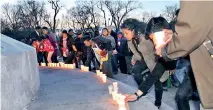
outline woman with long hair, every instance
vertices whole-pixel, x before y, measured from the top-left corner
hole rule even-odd
[[[138,89],[134,94],[130,94],[126,96],[126,101],[135,101],[147,93],[150,88],[154,85],[155,85],[155,106],[159,108],[161,105],[162,96],[163,92],[162,84],[160,81],[161,76],[163,75],[166,69],[164,66],[165,65],[155,54],[154,45],[147,35],[150,35],[163,29],[165,29],[170,28],[168,23],[164,18],[160,17],[155,17],[157,18],[152,18],[147,25],[146,32],[144,36],[145,30],[145,24],[135,19],[128,19],[123,23],[121,27],[125,37],[127,38],[129,47],[133,53],[134,54],[133,58],[141,62],[137,64],[137,68],[138,68],[143,71],[147,69],[149,70],[145,79],[143,77],[137,79],[140,80]],[[139,74],[141,73],[137,73],[135,74]],[[137,72],[139,71],[134,71]]]

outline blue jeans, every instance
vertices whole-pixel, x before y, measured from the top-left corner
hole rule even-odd
[[[180,58],[177,62],[176,66],[176,70],[174,74],[175,76],[178,80],[180,84],[182,83],[184,78],[185,74],[189,72],[190,68],[190,61],[187,60],[183,58]]]
[[[115,55],[112,55],[111,62],[113,74],[117,74],[118,72],[117,64],[118,62],[117,58],[117,54],[113,54]]]

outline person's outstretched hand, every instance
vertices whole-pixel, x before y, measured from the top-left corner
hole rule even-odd
[[[171,42],[173,34],[173,31],[171,30],[165,29],[163,30],[165,35],[164,40],[165,43],[164,43],[157,47],[155,47],[156,53],[157,55],[162,56],[162,48],[163,48],[170,42]],[[153,41],[155,45],[157,41],[154,39],[153,40]]]
[[[133,102],[137,100],[137,96],[134,94],[126,94],[125,97],[126,95],[125,102]]]

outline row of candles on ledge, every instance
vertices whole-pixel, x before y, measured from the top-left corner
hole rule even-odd
[[[108,86],[109,94],[112,95],[113,100],[116,101],[119,106],[119,110],[126,110],[125,103],[125,96],[119,93],[118,92],[118,83],[117,82],[113,82],[113,84]]]
[[[87,71],[89,71],[89,67],[82,65],[81,66],[81,70],[89,72]]]
[[[125,103],[125,96],[119,93],[118,92],[118,84],[117,82],[113,82],[113,84],[108,86],[109,94],[112,95],[113,100],[116,101],[116,102],[119,106],[119,110],[126,110]],[[58,63],[48,63],[48,67],[55,67],[68,68],[72,69],[76,68],[75,64],[65,64],[62,62]],[[102,80],[105,84],[107,79],[107,78],[106,74],[102,74],[104,73],[99,70],[96,70],[97,77],[98,75]],[[81,70],[85,71],[89,71],[89,67],[83,65],[79,66],[81,67]],[[46,63],[41,63],[41,66],[46,66]]]
[[[118,83],[117,82],[113,82],[113,84],[108,86],[109,94],[112,95],[113,100],[116,101],[116,102],[119,106],[119,110],[126,110],[125,103],[125,96],[119,93],[118,92]],[[99,71],[101,70],[96,70],[96,72],[97,76],[101,77],[102,80],[105,84],[106,82],[106,78],[107,80],[106,74],[102,74],[104,73]]]
[[[97,77],[98,76],[101,78],[104,83],[106,83],[107,76],[105,75],[107,74],[102,74],[104,73],[99,71],[101,70],[96,70]]]
[[[64,68],[75,69],[76,67],[76,65],[74,64],[65,64],[62,62],[58,63],[48,63],[48,67],[59,67]],[[46,63],[41,63],[41,66],[44,67],[46,66]]]

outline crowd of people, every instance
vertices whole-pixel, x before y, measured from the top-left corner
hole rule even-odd
[[[90,71],[98,69],[111,78],[119,72],[125,74],[132,75],[138,85],[138,90],[133,94],[126,95],[126,101],[129,102],[139,100],[139,98],[147,94],[150,88],[155,84],[155,106],[160,108],[162,100],[164,81],[161,80],[167,70],[176,70],[172,76],[174,86],[178,88],[175,98],[176,103],[179,110],[190,110],[189,100],[201,100],[202,105],[206,108],[210,108],[213,107],[213,98],[207,98],[207,95],[212,95],[212,80],[207,77],[213,78],[209,71],[211,67],[204,73],[200,70],[197,70],[198,66],[191,62],[200,62],[194,59],[199,57],[193,54],[202,54],[203,51],[194,52],[205,40],[206,36],[212,35],[212,25],[196,23],[194,24],[189,20],[201,20],[206,13],[199,15],[192,9],[188,10],[187,6],[194,8],[200,5],[200,8],[205,8],[202,6],[211,6],[208,4],[213,4],[212,2],[206,3],[196,3],[191,4],[187,2],[181,2],[181,8],[176,11],[176,15],[178,19],[176,19],[170,23],[163,17],[152,17],[144,28],[142,24],[144,23],[132,18],[126,19],[120,27],[122,31],[116,32],[111,29],[111,27],[105,27],[100,34],[96,31],[94,35],[89,32],[84,32],[81,30],[77,30],[76,32],[72,29],[62,31],[59,40],[54,39],[53,34],[49,32],[47,27],[36,27],[35,31],[30,36],[32,46],[36,48],[38,63],[44,62],[49,63],[53,62],[57,64],[59,56],[63,58],[63,61],[67,64],[75,63],[78,68],[81,64],[88,66]],[[165,38],[164,37],[165,43],[159,45],[158,38],[157,40],[155,32],[164,32]],[[194,16],[186,17],[186,13],[197,15],[198,19],[192,18]],[[211,18],[206,18],[207,22],[213,23]],[[200,26],[204,29],[192,29],[195,25],[198,28]],[[193,37],[198,36],[199,38],[193,40],[187,37]],[[198,31],[202,31],[205,36],[198,34]],[[202,84],[210,85],[208,88]],[[208,51],[212,49],[211,46],[208,50]],[[208,11],[208,13],[212,13],[212,11]],[[206,91],[201,89],[209,89]],[[208,41],[211,41],[211,36]],[[180,10],[180,15],[178,18],[179,12]],[[185,39],[181,37],[185,37],[188,39]],[[213,61],[210,57],[209,60]],[[202,46],[201,48],[205,50]],[[212,56],[211,51],[210,54]],[[197,82],[201,81],[201,83]]]

